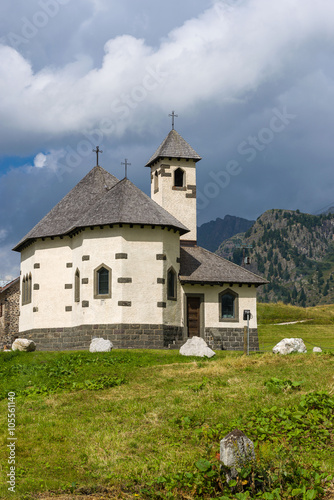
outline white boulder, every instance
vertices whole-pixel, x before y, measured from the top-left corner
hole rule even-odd
[[[314,353],[321,353],[322,351],[323,350],[319,347],[314,347],[313,350]]]
[[[13,342],[12,346],[12,350],[15,351],[17,350],[22,351],[31,352],[36,350],[36,345],[32,340],[20,338],[18,338]]]
[[[243,465],[255,460],[254,444],[243,432],[238,429],[235,429],[223,438],[220,442],[220,461],[231,470],[226,475],[228,481],[237,476],[237,472],[236,468],[242,467]]]
[[[90,345],[89,350],[91,352],[110,352],[113,347],[113,345],[111,341],[101,338],[93,338]]]
[[[210,358],[214,356],[215,352],[209,348],[206,342],[201,338],[196,336],[192,336],[194,337],[188,339],[186,343],[182,345],[179,351],[180,354],[186,356],[191,356],[206,357]]]
[[[306,346],[301,338],[286,338],[282,340],[273,348],[273,353],[278,353],[284,355],[292,353],[292,352],[305,353],[307,352]]]

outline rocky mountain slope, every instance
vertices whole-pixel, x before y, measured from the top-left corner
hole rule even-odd
[[[245,232],[253,225],[255,221],[251,221],[246,219],[230,215],[226,215],[224,219],[218,218],[214,221],[211,221],[200,226],[197,231],[198,241],[198,245],[204,247],[213,252],[215,252],[223,241],[238,233]]]
[[[266,278],[270,283],[263,287],[259,287],[258,292],[259,299],[265,302],[279,301],[304,306],[311,306],[323,303],[334,303],[334,214],[330,213],[317,216],[286,210],[269,210],[260,216],[249,230],[234,236],[221,244],[216,253],[240,265],[244,265],[250,270]],[[241,244],[252,245],[252,249],[245,249],[245,255],[249,257],[252,262],[248,265],[243,263],[243,250],[236,246]]]

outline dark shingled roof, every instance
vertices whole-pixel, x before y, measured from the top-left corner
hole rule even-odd
[[[180,134],[173,129],[169,133],[167,136],[147,163],[146,166],[150,166],[154,162],[160,158],[177,158],[192,159],[196,162],[202,159],[191,146],[182,138]]]
[[[145,194],[127,179],[119,180],[97,165],[21,240],[13,250],[20,251],[23,245],[29,241],[38,238],[50,236],[59,236],[67,234],[75,229],[89,226],[122,223],[167,226],[179,230],[182,235],[190,230]]]
[[[77,226],[77,220],[102,196],[120,180],[99,166],[96,166],[38,223],[16,246],[13,250],[20,251],[22,245],[29,240],[41,237],[62,235],[66,234],[72,230]]]
[[[168,212],[144,193],[130,181],[127,179],[123,179],[114,186],[104,197],[97,201],[93,207],[83,215],[77,222],[77,227],[82,227],[95,225],[114,224],[118,223],[167,226],[180,230],[180,234],[184,234],[190,230],[187,228]]]
[[[232,283],[240,283],[262,285],[268,283],[268,281],[245,269],[198,246],[181,246],[180,253],[180,279],[181,283],[209,283],[213,284]]]

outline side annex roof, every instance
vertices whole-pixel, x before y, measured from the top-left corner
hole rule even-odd
[[[190,283],[221,284],[225,283],[248,284],[253,284],[257,286],[266,284],[268,281],[261,277],[201,247],[195,246],[181,246],[180,253],[180,273],[179,278],[182,284]]]

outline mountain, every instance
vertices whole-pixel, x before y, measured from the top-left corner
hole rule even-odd
[[[215,221],[211,221],[202,225],[197,229],[198,245],[203,247],[213,252],[215,252],[223,241],[233,236],[238,233],[245,232],[253,225],[255,221],[251,221],[243,218],[229,215],[225,215],[224,219],[218,218]]]
[[[311,215],[289,210],[269,210],[260,216],[249,230],[233,236],[221,244],[215,253],[240,265],[243,259],[243,250],[235,246],[241,244],[252,245],[251,249],[245,249],[245,255],[250,257],[251,263],[246,268],[266,278],[270,283],[258,289],[259,299],[265,302],[279,301],[304,306],[310,306],[334,302],[334,214]]]

